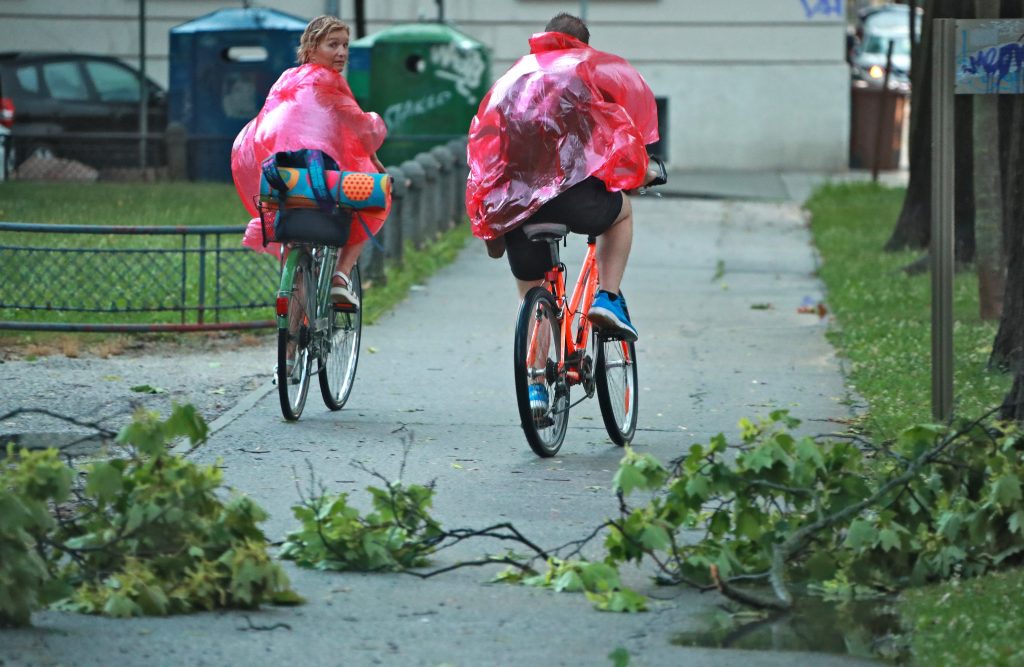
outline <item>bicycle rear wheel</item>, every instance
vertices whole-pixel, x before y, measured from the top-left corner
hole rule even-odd
[[[277,383],[282,414],[289,421],[296,421],[302,413],[308,392],[311,366],[311,324],[315,318],[315,303],[316,281],[312,274],[311,256],[302,249],[291,249],[292,253],[298,253],[290,285],[285,286],[288,291],[288,299],[284,328],[279,325],[278,343]]]
[[[563,442],[567,424],[569,404],[569,391],[561,367],[561,330],[556,304],[550,292],[541,287],[534,287],[527,294],[520,308],[515,335],[514,356],[515,387],[521,423],[528,443],[535,453],[542,457],[554,456]],[[538,401],[536,395],[531,405],[531,386],[539,386],[543,389],[534,389],[535,394],[546,394],[547,402]]]
[[[329,305],[327,338],[319,372],[319,381],[322,397],[329,410],[340,410],[347,401],[353,386],[358,360],[361,331],[362,290],[358,266],[354,266],[350,274],[350,287],[359,300],[361,307],[342,306],[336,307]]]
[[[595,372],[597,393],[602,416],[607,432],[614,443],[622,447],[631,441],[635,433],[637,422],[638,394],[637,390],[638,378],[634,343],[616,339],[606,340],[599,337]]]

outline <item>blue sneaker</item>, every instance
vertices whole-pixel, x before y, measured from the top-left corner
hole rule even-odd
[[[595,296],[590,308],[588,318],[593,325],[605,336],[619,337],[630,342],[638,340],[638,333],[631,323],[626,311],[624,298],[619,295],[614,295],[604,290],[600,290]]]
[[[549,405],[549,395],[546,385],[534,383],[529,385],[529,394],[530,406],[535,420],[544,417],[548,411]]]

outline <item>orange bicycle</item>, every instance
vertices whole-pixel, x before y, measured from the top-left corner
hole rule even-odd
[[[565,280],[566,268],[559,258],[559,245],[568,233],[567,226],[557,223],[536,222],[525,225],[522,230],[532,242],[548,242],[551,251],[552,267],[545,275],[546,285],[530,288],[521,305],[515,334],[514,365],[517,400],[523,430],[533,451],[541,457],[555,456],[564,440],[570,408],[597,393],[604,424],[612,441],[621,446],[630,442],[636,430],[638,397],[635,344],[619,338],[606,337],[593,328],[587,316],[599,283],[595,236],[587,236],[587,250],[572,296],[566,294]],[[530,388],[531,384],[543,384],[551,401],[542,411],[531,405]],[[575,403],[570,404],[570,387],[580,387],[586,395]]]
[[[514,342],[514,369],[517,400],[522,425],[527,441],[535,453],[542,457],[555,456],[564,440],[570,408],[596,394],[607,433],[615,444],[623,447],[633,439],[637,425],[638,405],[636,349],[633,342],[595,330],[587,317],[599,283],[595,236],[587,236],[587,250],[572,295],[566,293],[566,268],[559,257],[559,245],[568,235],[568,226],[555,222],[531,222],[522,228],[529,241],[548,243],[552,266],[545,274],[545,285],[530,288],[520,306]],[[644,195],[651,186],[664,184],[667,179],[665,164],[653,156],[650,162],[657,176],[638,192]],[[540,405],[531,400],[531,387],[535,389],[542,384],[541,394],[551,398]],[[575,403],[570,403],[571,387],[580,387],[585,395]],[[623,309],[629,314],[624,298],[620,293]]]

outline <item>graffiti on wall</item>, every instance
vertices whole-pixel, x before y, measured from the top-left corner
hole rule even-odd
[[[843,17],[843,0],[800,0],[807,19],[812,19],[820,17],[828,17],[832,16]]]
[[[475,104],[478,100],[479,91],[486,66],[481,51],[474,49],[465,49],[457,47],[454,42],[432,46],[430,53],[430,63],[436,76],[453,83],[455,91],[464,98],[470,104]]]
[[[384,110],[382,116],[390,132],[400,127],[409,120],[418,116],[423,116],[444,105],[452,99],[453,95],[451,91],[441,91],[411,100],[407,100],[390,105]]]
[[[975,20],[957,22],[956,59],[956,75],[955,90],[957,94],[1024,94],[1024,20]]]

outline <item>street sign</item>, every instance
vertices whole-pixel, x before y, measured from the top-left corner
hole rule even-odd
[[[936,421],[947,422],[953,413],[953,300],[952,295],[954,264],[954,95],[1024,94],[1024,19],[934,19],[932,102],[933,119],[932,134],[933,159],[931,193],[931,235],[930,254],[932,289],[932,413]]]
[[[955,63],[955,94],[1024,94],[1024,19],[976,19],[978,20],[956,20]]]

